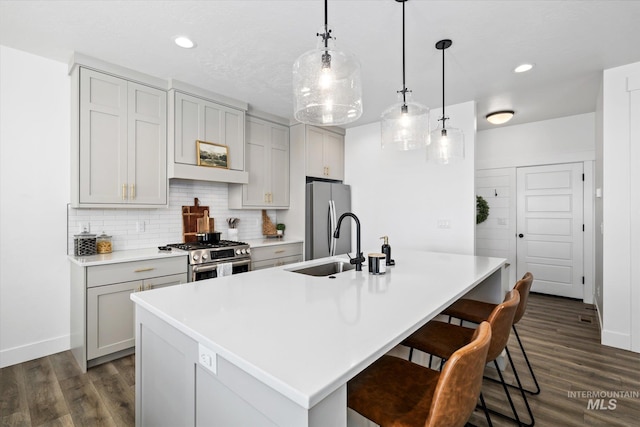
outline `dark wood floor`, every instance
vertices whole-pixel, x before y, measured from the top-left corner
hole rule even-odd
[[[519,331],[542,387],[542,394],[528,398],[539,426],[636,426],[640,417],[640,397],[617,399],[615,409],[588,409],[588,398],[569,397],[569,392],[581,391],[590,392],[615,391],[640,392],[640,355],[600,345],[596,314],[592,307],[577,301],[540,295],[532,295],[529,301],[528,311],[518,326]],[[134,426],[134,357],[130,356],[91,369],[85,374],[81,373],[69,351],[0,369],[0,426]],[[502,391],[498,386],[485,381],[484,390],[489,406],[507,409]],[[523,380],[528,381],[524,362],[513,337],[510,345],[515,361]],[[481,414],[477,411],[470,421],[479,426],[488,425]],[[494,417],[493,421],[496,427],[514,424]],[[516,400],[516,404],[527,421],[521,398]],[[506,372],[507,377],[512,379],[511,372]],[[607,397],[605,407],[610,403]]]

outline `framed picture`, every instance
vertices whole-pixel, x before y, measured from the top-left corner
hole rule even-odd
[[[218,144],[197,140],[196,142],[197,146],[198,164],[200,166],[223,168],[228,169],[229,167],[229,161],[228,148],[226,145]]]

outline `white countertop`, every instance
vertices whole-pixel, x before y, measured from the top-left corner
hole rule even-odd
[[[244,240],[245,243],[249,244],[251,248],[260,247],[273,246],[278,245],[294,243],[303,243],[303,239],[293,238],[285,236],[281,238],[273,237],[275,238],[252,239],[248,240]]]
[[[68,258],[71,262],[83,267],[108,264],[145,260],[173,257],[187,256],[188,252],[173,248],[171,251],[161,251],[156,247],[153,248],[137,249],[130,250],[114,251],[109,254],[102,254],[82,257],[78,256],[69,255]]]
[[[349,271],[335,275],[336,279],[308,276],[288,271],[298,267],[325,263],[328,259],[317,260],[132,294],[131,299],[136,303],[261,381],[305,408],[310,408],[396,345],[427,321],[501,267],[507,261],[500,258],[395,250],[396,266],[390,267],[385,275],[368,275],[366,264],[361,272]]]

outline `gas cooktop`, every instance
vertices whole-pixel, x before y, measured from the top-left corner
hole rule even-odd
[[[187,251],[193,250],[210,249],[217,249],[230,248],[240,246],[248,246],[248,244],[243,242],[230,241],[226,240],[221,240],[217,243],[208,243],[192,242],[172,244],[167,244],[166,246]]]

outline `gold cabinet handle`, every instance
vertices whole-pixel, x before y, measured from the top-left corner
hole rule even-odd
[[[153,267],[149,267],[147,268],[143,268],[134,270],[135,273],[144,272],[155,270],[155,268]]]
[[[127,196],[127,186],[126,184],[122,184],[122,200],[126,200]]]
[[[274,253],[276,254],[283,253],[286,251],[284,250],[276,250]]]
[[[135,198],[135,184],[131,184],[130,197],[131,200],[134,200]]]
[[[272,193],[269,193],[269,203],[273,203],[273,197]]]

